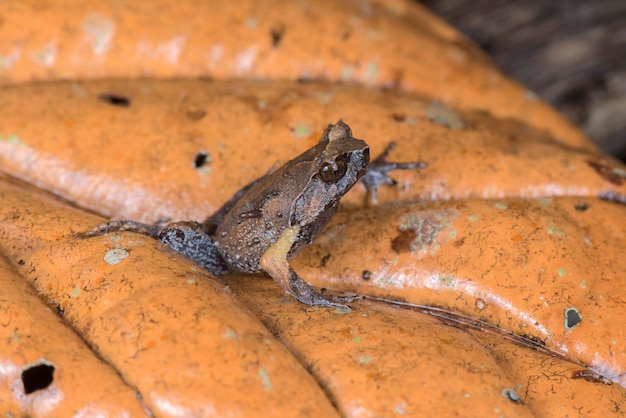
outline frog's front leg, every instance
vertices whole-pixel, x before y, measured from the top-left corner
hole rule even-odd
[[[283,231],[279,238],[262,256],[259,262],[262,269],[266,272],[278,283],[282,286],[285,291],[302,303],[312,306],[336,307],[350,310],[350,308],[343,304],[363,298],[359,296],[344,297],[328,295],[324,295],[316,291],[292,269],[287,260],[287,256],[294,243],[297,239],[299,230],[299,226],[293,226]]]
[[[171,223],[161,227],[128,220],[114,220],[102,224],[90,231],[76,235],[80,238],[85,238],[102,235],[111,232],[129,231],[145,235],[160,241],[175,251],[185,256],[215,275],[220,275],[228,273],[229,269],[218,250],[216,245],[212,238],[204,232],[203,224],[195,222],[179,222]]]
[[[377,204],[377,198],[378,190],[381,185],[395,185],[397,182],[388,175],[388,171],[427,168],[427,163],[423,162],[401,163],[388,162],[387,157],[396,146],[395,142],[391,142],[387,147],[383,153],[369,163],[368,170],[364,176],[360,180],[365,186],[367,191],[369,203],[373,205]]]

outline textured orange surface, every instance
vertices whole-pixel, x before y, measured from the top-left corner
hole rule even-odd
[[[587,145],[584,137],[552,109],[539,101],[536,96],[505,77],[491,65],[483,53],[460,34],[453,31],[416,3],[408,0],[361,2],[326,0],[305,1],[247,0],[234,3],[157,0],[145,2],[73,1],[71,6],[62,1],[43,0],[4,1],[0,5],[0,82],[11,83],[35,80],[117,77],[208,77],[220,80],[238,78],[342,81],[412,91],[461,108],[483,110],[501,117],[509,117],[551,132],[560,140],[573,145]]]
[[[290,416],[334,416],[333,408],[313,379],[279,342],[231,295],[226,287],[199,271],[193,264],[173,255],[154,256],[161,251],[155,241],[134,235],[124,239],[112,236],[95,240],[79,241],[71,234],[101,220],[0,182],[0,249],[17,263],[18,271],[90,345],[93,350],[118,371],[123,379],[140,393],[146,406],[155,414],[165,416],[213,415],[222,416]],[[85,349],[79,340],[66,346],[49,342],[56,350]],[[120,395],[104,407],[124,407],[129,401]],[[28,311],[26,306],[16,304],[10,312],[18,319]],[[64,359],[43,348],[47,360],[55,363]],[[89,403],[67,388],[76,403]],[[46,410],[41,406],[32,410],[37,415],[47,415]],[[28,405],[28,401],[14,395],[13,401]],[[47,406],[60,417],[64,410]],[[15,362],[16,350],[7,360]],[[117,381],[120,393],[126,386]]]
[[[1,2],[0,7],[0,266],[0,412],[20,416],[124,415],[185,416],[541,416],[618,416],[625,408],[624,283],[625,208],[626,166],[600,154],[560,116],[493,69],[476,47],[410,2],[285,2],[269,8],[269,2],[158,2]],[[361,185],[349,192],[325,233],[290,263],[316,287],[361,294],[370,299],[352,304],[352,312],[303,306],[263,275],[213,277],[148,237],[124,232],[79,241],[73,236],[103,222],[103,216],[154,222],[165,219],[204,219],[243,185],[316,143],[326,124],[342,117],[371,146],[373,157],[395,140],[391,161],[426,161],[428,169],[392,173],[399,185],[381,189],[377,205],[367,201]],[[27,394],[23,372],[42,365],[55,367],[51,384]]]

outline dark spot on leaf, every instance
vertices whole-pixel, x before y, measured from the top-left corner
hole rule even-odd
[[[458,240],[453,243],[457,248],[463,246],[465,241],[465,237],[462,238]]]
[[[512,389],[510,388],[506,388],[501,391],[502,396],[516,403],[522,403],[522,401],[519,395],[519,394]]]
[[[197,121],[202,119],[206,116],[207,112],[205,110],[201,109],[191,109],[186,112],[186,114],[187,118],[193,121]]]
[[[371,278],[372,273],[368,270],[363,270],[362,275],[362,279],[366,281],[370,280]]]
[[[99,100],[103,102],[114,106],[125,107],[130,107],[130,99],[126,97],[119,95],[108,93],[103,93],[98,96]]]
[[[323,256],[320,262],[321,267],[326,267],[326,265],[328,261],[332,256],[330,253],[327,253],[327,254]]]
[[[64,309],[60,306],[62,305],[57,305],[55,309],[56,309],[58,315],[64,315]]]
[[[415,231],[409,229],[409,230],[400,231],[398,235],[392,240],[391,244],[392,250],[398,254],[410,252],[411,248],[411,243],[417,236]]]
[[[24,370],[21,375],[21,379],[24,387],[25,394],[29,394],[39,390],[46,389],[53,381],[55,368],[53,365],[46,363],[39,363],[31,366]]]
[[[271,29],[270,33],[271,37],[271,43],[273,48],[275,48],[279,45],[283,38],[285,33],[285,29],[284,25],[280,24]]]
[[[402,122],[406,120],[406,115],[401,114],[397,114],[395,113],[391,115],[392,119],[396,122]]]
[[[194,158],[194,167],[197,169],[203,167],[207,162],[208,158],[208,154],[205,152],[198,152]]]
[[[574,206],[575,210],[581,212],[583,212],[589,209],[590,208],[590,204],[586,203],[581,203],[583,204],[578,204]]]
[[[579,311],[575,308],[567,308],[565,311],[565,320],[564,322],[566,329],[571,330],[574,326],[578,325],[582,321],[582,317]]]
[[[25,263],[26,262],[22,259],[21,258],[18,262],[19,265],[24,265]]]
[[[587,164],[591,167],[606,181],[612,184],[619,186],[623,185],[623,177],[616,173],[613,168],[605,163],[599,162],[595,162],[590,160],[586,160]]]

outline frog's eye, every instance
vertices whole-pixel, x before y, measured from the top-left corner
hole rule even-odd
[[[346,156],[342,156],[331,162],[325,162],[322,166],[319,171],[319,175],[323,182],[328,183],[336,183],[346,174],[347,168]]]

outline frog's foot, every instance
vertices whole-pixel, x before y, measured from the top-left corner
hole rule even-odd
[[[350,311],[350,308],[343,304],[361,299],[361,297],[355,296],[346,297],[329,295],[325,295],[316,291],[290,267],[287,258],[289,252],[298,236],[299,230],[299,226],[294,226],[285,230],[274,244],[264,253],[259,261],[260,267],[266,272],[288,293],[304,304],[311,306],[334,307]]]
[[[350,312],[351,308],[344,303],[348,303],[363,299],[361,296],[346,296],[326,295],[316,291],[293,270],[290,267],[289,283],[285,290],[300,302],[310,306],[333,307],[342,309]]]
[[[158,239],[158,234],[161,228],[157,226],[128,220],[112,220],[101,224],[93,229],[92,230],[76,234],[75,236],[80,239],[81,239],[104,235],[108,233],[126,231],[133,232],[152,237],[153,238]]]
[[[417,169],[426,168],[428,164],[424,162],[402,163],[397,163],[387,162],[387,158],[391,151],[395,148],[396,144],[392,141],[387,147],[384,152],[375,159],[370,162],[368,170],[361,179],[367,190],[369,203],[376,204],[378,190],[381,185],[395,185],[398,183],[388,175],[388,171],[398,170]]]

